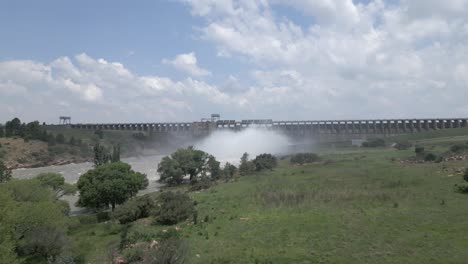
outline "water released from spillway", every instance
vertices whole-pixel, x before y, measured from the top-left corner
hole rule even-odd
[[[257,155],[264,153],[279,154],[283,154],[288,151],[288,147],[291,143],[289,138],[283,135],[273,131],[259,128],[251,128],[236,132],[228,130],[224,131],[216,131],[200,142],[195,143],[194,147],[204,151],[213,155],[219,160],[223,162],[227,161],[236,165],[238,164],[243,153],[247,152],[252,159]]]

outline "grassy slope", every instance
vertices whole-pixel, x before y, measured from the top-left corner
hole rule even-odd
[[[210,223],[185,228],[191,243],[193,256],[199,254],[200,258],[194,257],[195,263],[250,263],[256,260],[277,263],[312,263],[316,262],[363,263],[435,263],[464,262],[468,257],[468,231],[465,226],[468,213],[465,209],[468,205],[468,197],[453,192],[453,185],[461,181],[459,177],[446,177],[452,172],[442,172],[439,164],[403,165],[390,162],[389,158],[405,154],[395,151],[381,151],[373,154],[364,153],[330,156],[335,162],[325,165],[313,165],[301,167],[290,167],[284,164],[273,172],[251,177],[242,178],[238,182],[220,185],[206,192],[193,194],[199,203],[199,218],[209,215]],[[467,164],[458,162],[447,164],[451,168],[457,168]]]

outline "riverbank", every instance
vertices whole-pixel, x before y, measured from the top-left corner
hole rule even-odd
[[[6,167],[10,169],[29,168],[45,167],[55,165],[63,165],[73,163],[81,163],[91,161],[91,156],[89,151],[85,156],[78,146],[60,145],[50,146],[45,142],[37,140],[25,140],[21,138],[0,138],[0,160],[2,160]]]

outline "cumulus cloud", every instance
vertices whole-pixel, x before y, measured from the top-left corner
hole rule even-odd
[[[141,75],[131,71],[124,64],[79,54],[73,58],[61,57],[51,62],[27,61],[0,61],[0,117],[16,111],[37,120],[68,113],[85,121],[151,121],[194,120],[214,112],[222,113],[226,118],[318,119],[453,116],[467,116],[468,112],[464,98],[468,97],[468,0],[405,0],[388,2],[383,0],[358,1],[344,0],[179,0],[190,8],[190,14],[198,17],[202,24],[196,26],[197,39],[213,46],[213,55],[218,55],[220,63],[241,62],[247,73],[225,72],[226,80],[201,81],[196,78],[211,75],[209,71],[200,67],[195,52],[178,55],[162,62],[186,73],[191,77],[175,79],[157,75]],[[39,111],[31,113],[18,107],[20,98]],[[295,12],[310,19],[303,20],[290,17]],[[285,6],[289,12],[282,12]]]
[[[153,75],[143,76],[132,73],[121,63],[92,58],[86,54],[79,54],[73,58],[61,57],[49,63],[30,61],[8,61],[0,62],[0,103],[6,112],[0,112],[0,119],[5,120],[10,118],[11,108],[18,116],[31,120],[39,119],[46,121],[54,121],[59,115],[66,114],[74,116],[76,122],[103,121],[157,121],[190,120],[197,119],[210,113],[208,108],[215,108],[219,105],[226,107],[239,105],[228,95],[222,92],[215,86],[190,78],[177,81],[164,77]]]
[[[257,102],[257,110],[261,105],[277,104],[276,112],[281,112],[281,105],[289,106],[291,115],[304,116],[297,109],[308,111],[310,117],[318,116],[338,118],[410,116],[453,115],[452,109],[448,110],[447,105],[463,105],[462,98],[467,92],[464,63],[468,60],[468,36],[467,32],[468,18],[465,14],[468,8],[467,0],[431,1],[403,1],[390,3],[380,0],[361,2],[346,0],[329,1],[325,0],[294,0],[290,1],[274,0],[262,0],[248,1],[240,0],[224,1],[222,5],[216,5],[212,1],[184,0],[192,9],[192,14],[205,19],[205,24],[200,30],[202,38],[216,46],[219,54],[228,54],[230,59],[242,57],[248,59],[252,66],[253,85],[244,95],[244,105],[252,105],[252,97],[263,98]],[[280,12],[283,6],[288,6],[311,18],[311,24],[298,24]],[[456,115],[467,115],[461,109]]]
[[[163,63],[171,65],[177,69],[189,74],[193,76],[199,77],[211,75],[211,72],[205,69],[201,68],[197,65],[197,60],[196,56],[194,52],[190,52],[192,53],[181,54],[177,55],[173,60],[163,59]]]

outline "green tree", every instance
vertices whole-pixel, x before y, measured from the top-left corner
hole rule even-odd
[[[249,161],[249,155],[248,153],[244,153],[241,158],[239,168],[239,174],[242,176],[249,175],[253,173],[255,169],[255,167],[252,161]]]
[[[185,177],[184,172],[178,162],[178,161],[174,159],[169,156],[165,156],[161,161],[158,166],[157,170],[160,175],[159,181],[162,182],[167,183],[170,185],[177,185],[182,183],[183,181],[184,175]]]
[[[1,124],[0,126],[0,138],[5,136],[5,131],[3,126]]]
[[[20,262],[15,252],[16,245],[15,241],[13,237],[14,231],[14,225],[9,221],[12,219],[10,215],[15,209],[13,202],[9,194],[4,188],[0,188],[0,263],[6,263],[19,264]]]
[[[116,162],[120,161],[120,144],[116,144],[118,145],[113,146],[113,150],[111,158],[111,162]]]
[[[3,183],[8,181],[12,178],[12,174],[11,170],[8,169],[3,162],[0,161],[0,183]]]
[[[253,161],[255,168],[256,171],[259,171],[267,169],[270,170],[277,166],[277,161],[276,157],[270,154],[265,153],[257,156],[256,157]]]
[[[19,118],[16,117],[10,121],[7,121],[5,125],[5,133],[7,137],[17,136],[21,136],[22,134],[22,130],[23,126]]]
[[[22,256],[35,255],[35,257],[42,256],[44,261],[55,258],[56,255],[62,253],[65,243],[57,243],[57,237],[49,235],[59,232],[66,237],[66,218],[62,210],[63,206],[52,198],[52,194],[50,190],[42,186],[40,182],[36,179],[29,179],[27,180],[12,180],[5,184],[0,185],[0,263],[16,263],[14,251]],[[39,230],[48,230],[43,233]]]
[[[97,144],[93,147],[94,155],[94,166],[97,167],[98,167],[107,163],[111,160],[111,158],[106,148],[98,143],[95,143]]]
[[[191,182],[194,183],[201,177],[209,177],[214,178],[219,177],[220,171],[219,164],[213,156],[203,151],[194,149],[193,146],[185,149],[179,149],[170,155],[171,156],[164,157],[158,166],[158,171],[161,176],[159,181],[171,184],[179,184],[183,182],[184,177],[188,176]]]
[[[34,121],[29,123],[24,127],[23,136],[25,139],[34,139],[39,140],[42,138],[42,134],[43,130],[38,121]]]
[[[65,195],[71,195],[76,193],[77,189],[76,185],[66,183],[64,178],[61,174],[55,173],[41,173],[35,178],[44,186],[51,189],[53,192],[56,200],[60,198]]]
[[[78,205],[81,206],[96,209],[108,208],[110,206],[114,210],[116,206],[125,202],[130,198],[136,195],[139,190],[142,190],[148,186],[148,180],[146,175],[133,171],[130,165],[122,162],[115,162],[102,165],[88,171],[80,177],[77,184],[80,194]]]
[[[237,170],[236,166],[232,165],[231,163],[227,162],[224,167],[223,170],[223,176],[226,178],[232,178],[235,174],[237,171]]]
[[[210,174],[210,177],[215,180],[220,178],[221,177],[221,173],[220,162],[216,160],[214,156],[210,155],[209,155],[207,163],[207,170]]]

